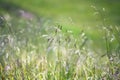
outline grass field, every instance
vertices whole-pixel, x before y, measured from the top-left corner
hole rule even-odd
[[[120,6],[120,1],[117,0],[113,1],[112,0],[108,1],[106,0],[102,1],[98,0],[94,1],[94,0],[89,1],[85,0],[86,1],[80,0],[61,0],[63,1],[57,0],[48,0],[50,1],[42,0],[24,0],[26,1],[18,0],[13,0],[11,1],[7,0],[5,1],[12,2],[25,9],[30,11],[39,16],[48,18],[48,19],[53,21],[55,24],[57,23],[68,29],[72,29],[73,32],[79,34],[80,31],[83,30],[85,31],[87,35],[91,37],[91,39],[95,41],[96,39],[96,38],[101,41],[99,38],[99,37],[101,34],[101,32],[99,31],[103,25],[104,22],[105,24],[105,25],[110,26],[108,25],[112,25],[114,26],[119,25],[120,20],[119,16],[120,12],[119,10]],[[105,22],[104,21],[105,18]]]
[[[119,16],[120,10],[119,12],[120,5],[119,7],[119,2],[118,0],[112,1],[113,0],[107,1],[108,0],[101,1],[97,0],[95,1],[93,0],[89,1],[85,0],[87,1],[79,0],[64,0],[58,1],[60,0],[48,0],[50,1],[42,0],[28,0],[30,1],[26,0],[25,1],[19,0],[14,0],[10,1],[8,0],[8,2],[13,2],[18,5],[37,14],[38,15],[47,17],[56,21],[57,20],[61,19],[62,17],[62,20],[65,19],[68,21],[70,17],[73,21],[73,23],[77,24],[77,27],[81,26],[80,27],[84,25],[89,26],[99,24],[101,21],[100,19],[96,20],[99,15],[97,16],[94,15],[95,11],[96,12],[92,7],[93,6],[97,7],[95,8],[102,12],[103,17],[107,19],[108,23],[117,24],[119,24]],[[102,11],[103,8],[105,8],[105,12]],[[71,23],[70,21],[69,23]],[[66,24],[65,22],[64,24]]]
[[[68,0],[48,0],[50,1],[44,0],[10,0],[12,1],[6,0],[2,0],[5,1],[9,2],[12,9],[8,7],[8,10],[3,9],[0,8],[0,23],[0,80],[119,80],[120,78],[120,34],[119,19],[120,21],[119,14],[119,4],[120,4],[118,0],[113,1],[113,0],[108,1],[104,0],[103,2],[98,0],[94,1]],[[20,16],[17,11],[24,9],[35,15],[40,16],[40,20],[38,20],[34,17],[30,20]],[[17,4],[20,7],[15,8]],[[11,6],[11,3],[15,3],[13,4]]]

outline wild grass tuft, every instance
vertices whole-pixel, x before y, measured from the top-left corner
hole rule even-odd
[[[68,30],[66,30],[66,32],[61,31],[63,30],[62,25],[57,25],[57,26],[46,24],[48,23],[40,23],[36,21],[27,21],[22,19],[16,20],[16,18],[12,18],[9,22],[8,20],[4,28],[0,28],[0,79],[5,80],[34,80],[115,80],[120,79],[120,74],[119,70],[120,66],[120,59],[119,61],[120,56],[118,57],[120,50],[119,51],[120,43],[120,39],[119,35],[120,30],[119,27],[103,27],[103,31],[105,32],[105,35],[104,35],[106,43],[105,42],[106,49],[107,51],[105,55],[101,57],[99,53],[98,55],[95,51],[90,50],[87,46],[89,39],[85,33],[85,32],[81,30],[80,34],[78,34],[78,38],[74,36],[72,31]]]

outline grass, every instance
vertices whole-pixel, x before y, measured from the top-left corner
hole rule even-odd
[[[63,1],[55,0],[44,1],[42,0],[34,0],[36,1],[31,0],[27,1],[28,0],[13,0],[11,1],[7,0],[3,0],[3,2],[13,3],[14,4],[21,7],[23,9],[30,11],[35,14],[42,17],[46,17],[50,20],[51,20],[56,23],[62,25],[66,30],[66,28],[73,31],[76,36],[83,30],[91,40],[95,41],[97,45],[94,46],[98,46],[102,47],[100,43],[99,45],[98,42],[102,40],[100,39],[101,35],[101,32],[99,30],[102,25],[103,16],[106,20],[105,23],[108,25],[118,25],[119,27],[119,6],[119,1],[117,0],[113,1],[109,1],[105,0],[103,1],[95,0],[97,1],[90,0],[92,1],[75,0],[61,0]],[[101,16],[95,13],[99,13],[100,11],[103,15],[102,19],[101,20]],[[98,12],[92,7],[92,6],[96,7],[97,10],[98,8]],[[105,11],[104,13],[103,9],[104,7]]]
[[[35,21],[28,21],[23,19],[19,19],[19,20],[11,16],[12,20],[6,21],[5,26],[1,27],[0,28],[0,49],[2,56],[0,56],[0,64],[1,62],[0,69],[0,79],[5,80],[15,80],[13,79],[22,80],[29,80],[33,79],[40,80],[89,80],[102,80],[100,79],[109,80],[119,80],[120,78],[120,74],[119,70],[120,66],[119,53],[120,53],[119,49],[120,45],[119,33],[120,31],[119,27],[112,27],[111,25],[111,28],[104,26],[103,29],[105,39],[102,39],[105,41],[104,46],[106,46],[106,52],[102,51],[97,51],[97,53],[89,42],[89,38],[84,31],[81,31],[78,36],[74,35],[74,31],[68,30],[60,25],[55,25],[45,21],[44,20],[42,24]]]
[[[20,18],[19,19],[12,15],[4,13],[3,17],[9,16],[9,18],[4,20],[3,19],[3,23],[0,23],[0,79],[3,80],[58,80],[119,80],[120,78],[120,36],[119,38],[120,32],[120,27],[116,25],[117,26],[114,26],[108,25],[108,22],[104,20],[104,16],[100,9],[99,9],[95,11],[98,12],[97,17],[98,15],[101,20],[99,25],[98,23],[98,27],[90,28],[92,27],[88,24],[90,23],[86,24],[84,28],[78,28],[74,22],[71,18],[67,19],[64,17],[58,20],[59,21],[52,22],[51,20],[45,19],[45,20],[41,18],[41,22],[37,21],[36,19],[30,20],[28,20]],[[72,6],[68,4],[66,4],[67,1],[62,2],[58,5],[54,5],[51,1],[48,6],[48,1],[41,1],[45,5],[40,5],[41,7],[41,14],[46,13],[43,15],[49,16],[54,15],[55,18],[57,14],[62,16],[68,14],[69,9],[68,7],[72,8],[71,14],[76,14],[72,16],[72,17],[79,14],[74,13],[74,9],[76,11],[77,8]],[[18,5],[21,5],[27,8],[25,9],[31,8],[31,11],[38,10],[38,11],[34,11],[39,14],[38,6],[39,6],[37,0],[34,2],[29,2],[29,4],[25,4],[29,1],[24,1],[26,2]],[[15,0],[16,5],[17,4],[22,1]],[[67,5],[62,5],[65,7],[61,7],[59,6],[63,3]],[[77,3],[73,1],[73,6]],[[30,4],[36,5],[33,7],[31,7],[31,5]],[[50,7],[54,7],[55,11]],[[57,1],[52,1],[57,4]],[[51,11],[50,13],[49,15],[49,11]],[[77,6],[79,6],[78,3]],[[80,5],[83,6],[85,5]]]

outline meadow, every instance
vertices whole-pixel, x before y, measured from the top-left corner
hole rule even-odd
[[[0,17],[0,80],[119,80],[120,78],[120,38],[119,15],[119,11],[117,12],[119,8],[119,4],[117,1],[113,3],[112,0],[107,3],[111,3],[114,7],[110,7],[109,5],[106,5],[107,0],[103,1],[96,0],[96,4],[91,1],[80,1],[76,0],[70,1],[66,0],[62,1],[54,0],[50,0],[48,1],[44,0],[37,1],[39,0],[29,0],[24,1],[20,0],[5,0],[8,2],[13,3],[22,7],[18,9],[24,9],[31,12],[31,13],[41,17],[38,18],[34,17],[30,20],[19,16],[14,14],[15,12],[10,13],[9,11],[0,8],[0,14],[2,14]],[[116,10],[116,15],[112,13]],[[114,8],[110,10],[110,8]]]
[[[103,46],[97,42],[102,41],[100,37],[101,35],[102,37],[100,29],[101,31],[102,29],[100,28],[104,25],[103,24],[106,26],[119,26],[120,24],[120,19],[119,17],[120,11],[119,12],[120,7],[120,1],[118,0],[109,0],[111,1],[105,0],[83,0],[85,1],[81,0],[48,0],[50,1],[44,0],[24,0],[26,1],[20,0],[14,0],[10,1],[8,0],[4,0],[7,2],[16,4],[18,6],[22,6],[20,7],[26,10],[30,11],[38,16],[44,17],[49,19],[56,23],[61,25],[65,28],[70,29],[75,33],[75,36],[77,33],[78,35],[81,30],[84,30],[91,40],[95,40],[94,41],[95,44],[92,45],[98,44],[96,45],[99,47]]]

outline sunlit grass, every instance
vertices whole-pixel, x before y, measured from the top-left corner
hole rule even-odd
[[[106,52],[99,50],[101,51],[96,51],[94,47],[89,43],[90,41],[90,36],[88,36],[85,32],[81,30],[80,32],[76,33],[75,32],[80,31],[72,28],[68,29],[64,25],[58,24],[52,24],[44,20],[42,24],[38,22],[33,20],[31,21],[20,19],[19,20],[13,17],[12,16],[10,21],[6,21],[6,25],[5,26],[0,28],[0,54],[2,54],[0,57],[0,79],[6,79],[4,80],[11,79],[9,80],[15,79],[19,80],[23,79],[30,80],[32,79],[45,80],[95,80],[105,79],[106,80],[112,80],[119,79],[120,74],[119,69],[120,65],[119,54],[120,53],[119,49],[120,45],[119,40],[120,42],[119,35],[119,27],[111,27],[110,29],[104,26],[102,26],[103,37],[101,37],[103,41],[105,41],[104,45],[102,46],[106,46]],[[113,48],[112,42],[116,41],[115,42]]]
[[[20,18],[16,18],[13,16],[8,14],[4,14],[3,17],[6,17],[5,21],[1,24],[0,29],[0,79],[5,80],[32,80],[36,79],[41,80],[119,80],[120,78],[120,41],[120,29],[118,25],[113,26],[109,24],[110,22],[105,21],[106,18],[104,14],[104,6],[100,6],[95,10],[90,7],[92,3],[81,1],[81,5],[76,1],[72,1],[67,4],[67,0],[62,2],[56,1],[37,1],[39,0],[33,1],[27,1],[27,0],[23,2],[19,0],[13,0],[15,4],[19,5],[42,16],[46,16],[48,19],[41,18],[39,22],[36,19],[28,20]],[[99,17],[95,21],[94,25],[91,23],[95,16]],[[88,10],[84,10],[84,8],[88,8]],[[107,13],[110,11],[106,11],[105,13]]]

